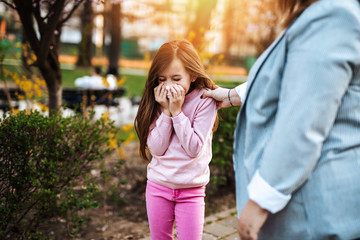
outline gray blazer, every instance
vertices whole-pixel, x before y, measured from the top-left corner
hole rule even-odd
[[[278,39],[262,54],[254,65],[248,77],[247,93],[237,119],[234,146],[234,166],[236,177],[236,192],[238,209],[240,213],[248,199],[246,188],[257,169],[265,181],[269,183],[272,187],[285,194],[292,194],[292,198],[285,208],[276,214],[271,214],[259,234],[259,239],[303,240],[310,239],[351,239],[360,238],[360,3],[356,0],[321,0],[308,7]]]

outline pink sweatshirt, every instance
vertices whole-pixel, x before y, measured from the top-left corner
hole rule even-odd
[[[200,99],[203,90],[194,89],[193,91],[186,95],[181,113],[174,117],[169,117],[162,113],[155,122],[151,125],[147,143],[149,149],[152,155],[152,159],[147,168],[147,178],[151,181],[164,186],[174,189],[197,187],[205,185],[209,182],[210,173],[208,165],[212,157],[212,130],[216,116],[216,102],[211,98]]]

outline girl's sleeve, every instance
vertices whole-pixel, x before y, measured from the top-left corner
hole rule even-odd
[[[173,131],[172,122],[171,117],[165,115],[165,114],[161,113],[159,117],[155,122],[150,128],[150,132],[148,136],[147,143],[147,145],[151,154],[159,156],[163,155],[166,151],[170,143],[172,131]]]
[[[199,154],[203,147],[207,137],[212,130],[216,117],[216,104],[214,100],[210,98],[206,98],[198,109],[195,115],[194,120],[192,125],[187,115],[186,117],[182,112],[177,116],[172,118],[174,130],[179,139],[182,146],[190,157],[195,157]]]

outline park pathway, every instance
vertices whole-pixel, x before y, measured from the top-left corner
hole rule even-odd
[[[205,223],[202,240],[239,240],[239,237],[237,233],[237,219],[236,208],[232,208],[212,215],[205,218]],[[140,240],[150,240],[150,236],[147,237]]]

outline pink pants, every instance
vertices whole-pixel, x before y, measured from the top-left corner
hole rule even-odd
[[[205,186],[193,188],[177,189],[172,189],[155,183],[148,180],[147,182],[146,195],[146,204],[150,230],[151,238],[153,240],[173,240],[173,225],[175,220],[176,225],[177,239],[180,240],[201,240],[203,230],[205,205],[204,201],[205,193]]]

